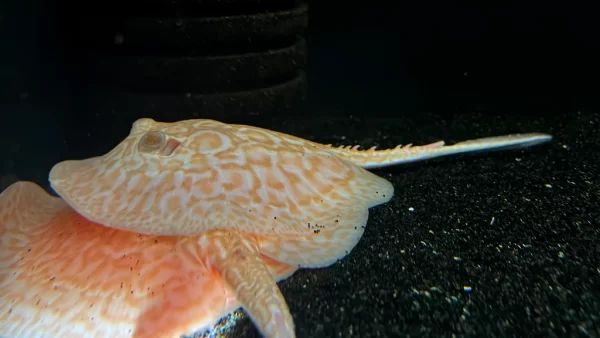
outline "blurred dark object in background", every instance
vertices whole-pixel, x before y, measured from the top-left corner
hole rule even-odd
[[[207,0],[187,0],[165,1],[154,0],[142,2],[101,2],[85,3],[78,11],[81,15],[73,19],[69,36],[74,51],[69,56],[70,74],[76,75],[72,81],[83,85],[77,89],[77,96],[84,98],[85,112],[90,113],[121,115],[130,122],[139,117],[151,117],[158,120],[171,121],[192,118],[214,118],[226,121],[239,121],[255,114],[281,113],[297,104],[304,96],[305,78],[303,70],[305,62],[305,45],[303,34],[307,24],[307,6],[298,0],[231,0],[227,1]]]

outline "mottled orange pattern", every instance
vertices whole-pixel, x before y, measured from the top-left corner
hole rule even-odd
[[[0,194],[0,236],[2,243],[0,254],[0,336],[5,337],[136,337],[176,337],[209,328],[219,319],[242,305],[226,285],[237,285],[241,298],[252,298],[250,306],[264,300],[283,312],[279,316],[254,308],[253,319],[264,324],[265,334],[274,337],[283,332],[279,324],[287,314],[287,307],[274,282],[288,278],[298,267],[279,263],[256,253],[258,239],[250,236],[241,238],[229,232],[213,231],[196,236],[180,237],[150,236],[109,228],[90,222],[75,212],[61,199],[51,196],[32,182],[16,182]],[[246,280],[255,280],[257,283],[239,283]],[[261,260],[254,263],[249,260]]]

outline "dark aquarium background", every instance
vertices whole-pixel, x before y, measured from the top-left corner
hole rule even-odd
[[[280,285],[295,320],[298,337],[595,337],[600,336],[600,77],[597,12],[592,5],[563,2],[479,2],[473,1],[371,2],[276,0],[170,0],[85,2],[69,0],[25,0],[0,3],[0,136],[0,189],[17,180],[33,181],[48,189],[47,175],[52,165],[62,160],[95,156],[107,152],[126,136],[134,120],[146,116],[160,121],[205,118],[264,127],[324,143],[386,147],[409,143],[423,144],[441,140],[451,143],[472,138],[522,132],[542,132],[554,135],[550,143],[526,149],[449,157],[374,171],[394,183],[396,196],[387,204],[372,209],[365,235],[349,256],[333,266],[318,270],[302,270]],[[246,317],[226,333],[230,337],[258,337],[257,332]]]

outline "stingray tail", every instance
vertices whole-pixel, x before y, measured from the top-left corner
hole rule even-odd
[[[412,144],[407,145],[385,150],[375,150],[375,147],[368,150],[357,150],[358,146],[352,147],[329,147],[328,150],[333,152],[340,157],[357,165],[366,168],[374,168],[383,167],[405,163],[420,161],[433,158],[456,154],[496,150],[503,150],[528,147],[548,142],[552,139],[551,135],[539,133],[529,133],[525,134],[516,134],[475,139],[461,142],[451,145],[445,145],[445,141],[441,141],[421,146],[412,146]]]

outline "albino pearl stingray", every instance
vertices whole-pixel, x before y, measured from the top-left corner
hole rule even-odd
[[[394,187],[386,180],[364,169],[386,166],[464,152],[500,148],[529,146],[549,141],[551,136],[543,134],[521,134],[478,139],[447,146],[441,141],[423,146],[407,146],[381,151],[323,145],[296,137],[256,127],[226,124],[212,120],[189,120],[164,124],[143,117],[134,123],[130,135],[106,155],[83,160],[60,162],[50,172],[50,184],[65,201],[51,197],[31,183],[17,182],[0,195],[2,238],[6,245],[1,250],[0,280],[0,334],[45,332],[62,336],[99,332],[96,336],[129,337],[178,336],[194,329],[210,327],[217,319],[239,306],[244,308],[259,330],[265,337],[295,337],[293,319],[276,284],[300,267],[325,267],[347,255],[361,237],[367,221],[369,208],[390,201]]]

